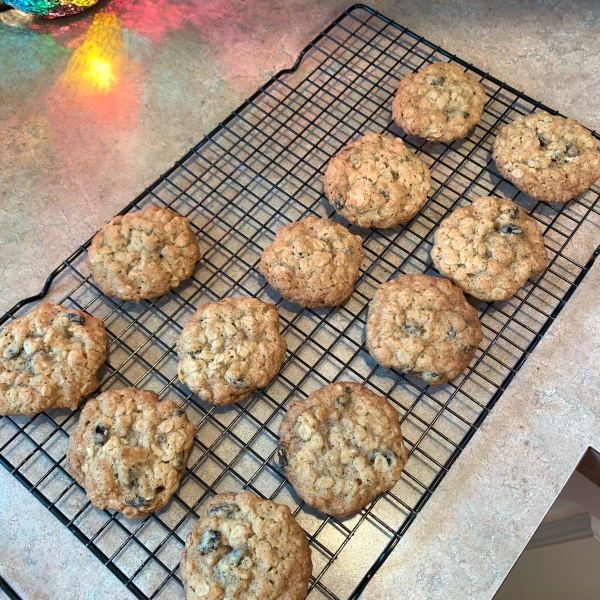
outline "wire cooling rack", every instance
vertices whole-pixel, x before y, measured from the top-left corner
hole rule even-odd
[[[90,280],[84,245],[58,267],[39,296],[21,301],[0,322],[22,315],[24,305],[45,296],[52,282],[71,290],[62,302],[103,318],[109,337],[109,357],[103,369],[101,391],[133,384],[179,402],[199,428],[180,488],[166,509],[135,522],[91,506],[65,469],[65,448],[78,414],[56,409],[33,418],[5,417],[0,420],[0,461],[139,598],[183,598],[178,567],[182,546],[204,502],[216,492],[247,488],[260,495],[289,505],[310,539],[314,566],[309,599],[355,599],[390,553],[587,272],[596,257],[599,189],[594,188],[564,206],[534,202],[498,176],[489,153],[498,126],[542,105],[363,5],[349,8],[302,52],[293,68],[274,77],[122,212],[151,205],[168,206],[191,218],[204,253],[193,278],[154,302],[122,303],[103,296]],[[429,256],[433,230],[450,211],[480,195],[501,195],[513,198],[542,225],[550,258],[548,269],[505,303],[477,303],[485,335],[471,365],[457,380],[440,387],[428,387],[420,380],[378,367],[365,350],[363,341],[368,302],[379,284],[401,273],[433,272]],[[349,140],[371,131],[401,134],[432,170],[432,190],[428,205],[406,226],[385,230],[352,229],[363,237],[366,256],[355,293],[340,307],[302,310],[276,295],[256,270],[260,255],[283,225],[309,215],[331,216],[333,211],[323,196],[322,177],[328,159]],[[355,380],[386,396],[399,411],[410,458],[399,484],[357,515],[342,519],[327,517],[304,505],[289,486],[274,459],[278,427],[289,403],[334,380]],[[288,348],[286,360],[274,382],[241,404],[218,408],[201,402],[177,381],[175,343],[183,325],[199,304],[231,295],[249,295],[277,303]],[[402,76],[430,62],[454,60],[481,80],[489,96],[483,117],[467,138],[447,146],[407,137],[390,122],[390,102]]]

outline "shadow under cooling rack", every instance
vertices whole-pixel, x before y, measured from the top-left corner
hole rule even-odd
[[[192,278],[158,300],[137,305],[115,301],[102,295],[91,281],[86,263],[87,244],[81,247],[50,276],[42,293],[15,306],[0,323],[20,315],[25,305],[44,296],[52,283],[70,291],[62,301],[103,319],[109,335],[109,357],[103,369],[101,391],[135,384],[178,402],[199,428],[180,488],[166,509],[135,522],[91,506],[65,469],[65,448],[78,414],[58,409],[33,418],[5,417],[0,420],[0,461],[140,598],[183,598],[178,567],[183,543],[205,501],[215,493],[243,488],[289,505],[310,539],[314,566],[309,599],[355,599],[409,526],[589,269],[596,256],[599,188],[595,187],[567,205],[538,204],[499,177],[489,154],[498,127],[541,105],[363,5],[347,10],[305,49],[292,69],[280,72],[122,212],[153,205],[168,206],[188,217],[195,227],[204,256]],[[422,381],[377,366],[363,344],[367,305],[378,285],[401,273],[434,273],[429,258],[433,230],[449,212],[483,194],[511,197],[542,225],[550,260],[547,270],[506,302],[476,305],[485,334],[470,367],[457,380],[439,387],[427,387]],[[261,253],[281,226],[309,215],[336,217],[323,195],[322,178],[326,161],[350,139],[371,131],[399,134],[431,168],[432,190],[427,206],[408,225],[386,230],[351,229],[362,236],[366,256],[355,293],[340,307],[302,310],[277,296],[256,269]],[[324,516],[301,503],[274,461],[278,427],[289,403],[334,380],[355,380],[386,396],[400,412],[410,458],[400,482],[357,515],[342,519]],[[241,293],[277,303],[288,351],[284,366],[271,384],[242,403],[221,408],[202,403],[178,382],[174,346],[182,327],[198,305]],[[427,63],[439,61],[456,61],[480,80],[489,95],[483,117],[467,138],[446,146],[408,137],[391,123],[390,104],[400,78]]]

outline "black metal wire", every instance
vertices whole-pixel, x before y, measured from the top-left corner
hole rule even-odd
[[[0,461],[139,598],[172,598],[182,586],[177,569],[182,546],[205,500],[217,492],[241,487],[288,504],[310,538],[314,565],[310,598],[357,598],[396,545],[593,264],[600,250],[583,252],[576,237],[583,223],[598,222],[599,191],[596,187],[564,206],[534,202],[498,176],[489,153],[498,126],[522,114],[546,107],[365,6],[357,4],[346,11],[303,50],[292,67],[277,74],[119,214],[152,204],[170,207],[189,217],[203,246],[204,257],[192,279],[160,299],[135,305],[106,298],[92,283],[85,261],[89,240],[50,274],[41,293],[18,303],[0,319],[0,324],[18,315],[24,306],[45,296],[57,277],[72,289],[62,302],[103,318],[109,335],[109,354],[100,390],[136,384],[178,401],[200,428],[181,486],[168,508],[131,523],[120,515],[94,509],[65,470],[65,447],[78,413],[55,411],[32,418],[5,417],[0,420]],[[511,196],[542,224],[550,257],[549,268],[508,302],[477,305],[485,336],[473,363],[458,380],[437,388],[378,366],[364,349],[363,336],[368,301],[379,284],[402,272],[434,272],[429,257],[432,231],[450,211],[479,195]],[[322,177],[328,158],[349,140],[369,131],[385,131],[405,138],[431,168],[433,187],[428,206],[408,224],[389,230],[354,230],[362,235],[366,258],[354,295],[340,307],[298,310],[268,288],[256,268],[261,252],[282,225],[311,214],[336,218],[322,194]],[[400,484],[352,518],[339,519],[319,514],[300,502],[274,462],[278,426],[289,401],[306,397],[314,388],[338,379],[358,380],[384,395],[399,409],[410,457]],[[201,402],[177,381],[174,346],[182,326],[199,304],[233,294],[250,295],[277,302],[289,351],[278,378],[244,403],[222,409]],[[489,94],[484,116],[465,141],[434,145],[406,136],[391,123],[389,107],[399,79],[405,74],[437,59],[457,62],[480,79]]]
[[[0,591],[4,592],[4,593],[9,600],[21,600],[21,598],[0,575]]]

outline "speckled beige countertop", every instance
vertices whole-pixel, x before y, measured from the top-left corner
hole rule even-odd
[[[168,0],[107,0],[82,17],[54,23],[31,22],[10,26],[0,21],[0,310],[6,310],[19,299],[39,291],[47,273],[277,71],[292,64],[301,48],[349,5],[341,1],[193,0],[183,4]],[[588,446],[600,447],[600,362],[598,354],[600,265],[596,265],[535,351],[365,593],[367,599],[490,599]],[[594,0],[485,1],[474,0],[394,2],[373,0],[369,5],[493,75],[596,130],[600,129],[600,5]],[[5,470],[0,468],[0,572],[25,599],[132,597],[98,560]],[[112,13],[119,16],[126,48],[121,93],[111,105],[72,102],[64,87],[69,80],[68,63],[97,16]],[[584,243],[590,247],[600,242],[597,222],[587,229]]]

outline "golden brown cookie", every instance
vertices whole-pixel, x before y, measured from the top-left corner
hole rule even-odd
[[[275,305],[251,297],[235,297],[200,306],[184,327],[177,344],[179,379],[203,400],[218,405],[228,404],[241,401],[253,391],[267,385],[278,372],[284,360],[287,346],[279,331],[279,315]]]
[[[493,157],[499,172],[520,190],[535,199],[548,202],[566,202],[575,197],[591,186],[600,176],[600,153],[597,148],[597,141],[590,132],[574,120],[549,114],[543,110],[535,113],[520,116],[511,123],[502,127],[495,140],[493,148]]]
[[[0,331],[0,415],[25,415],[32,416],[50,408],[68,407],[74,410],[85,396],[94,391],[99,385],[97,373],[106,358],[107,336],[103,321],[79,310],[46,303],[37,306],[24,315],[6,324]]]
[[[402,139],[375,133],[371,133],[347,144],[330,160],[324,178],[325,194],[337,212],[351,223],[368,228],[389,228],[411,220],[427,202],[427,196],[431,188],[429,169],[425,163],[403,144]]]
[[[263,499],[247,491],[237,493],[229,492],[216,495],[204,509],[192,532],[188,536],[183,553],[180,567],[187,600],[305,600],[312,569],[311,553],[305,533],[295,520],[287,506]]]
[[[329,515],[344,516],[359,511],[383,492],[392,489],[399,479],[407,457],[399,422],[399,414],[385,398],[356,383],[338,382],[320,388],[303,401],[292,402],[280,426],[279,435],[278,459],[288,479],[296,491],[308,504]]]
[[[108,296],[136,302],[161,296],[192,275],[196,262],[202,258],[198,243],[188,219],[169,209],[156,207],[151,207],[113,218],[95,235],[88,250],[88,261],[95,284]]]
[[[461,290],[445,279],[420,274],[403,275],[384,283],[379,287],[370,303],[366,327],[366,343],[369,353],[383,367],[397,369],[404,373],[418,376],[429,384],[440,385],[456,377],[468,366],[483,335],[477,312],[466,300]]]
[[[98,508],[120,511],[128,518],[136,518],[164,507],[178,487],[194,437],[195,427],[175,402],[168,400],[159,403],[157,393],[132,387],[116,391],[108,391],[89,401],[83,409],[76,427],[70,437],[66,456],[68,471],[85,490],[90,501]]]
[[[351,234],[345,227],[328,219],[311,216],[301,220],[291,223],[279,230],[270,246],[263,251],[259,267],[261,272],[274,289],[286,299],[305,307],[332,306],[339,305],[352,294],[364,255],[360,236]]]
[[[439,62],[424,66],[419,71],[406,75],[401,81],[392,105],[393,120],[409,134],[422,137],[432,141],[449,143],[457,139],[465,137],[470,129],[481,119],[486,100],[485,88],[471,74],[466,73],[458,64]]]
[[[547,267],[548,258],[541,230],[536,221],[509,199],[492,197],[482,197],[474,201],[471,205],[457,209],[441,223],[435,232],[431,256],[434,265],[441,275],[448,278],[465,292],[479,299],[490,302],[506,299],[514,295],[530,276],[540,274]]]

